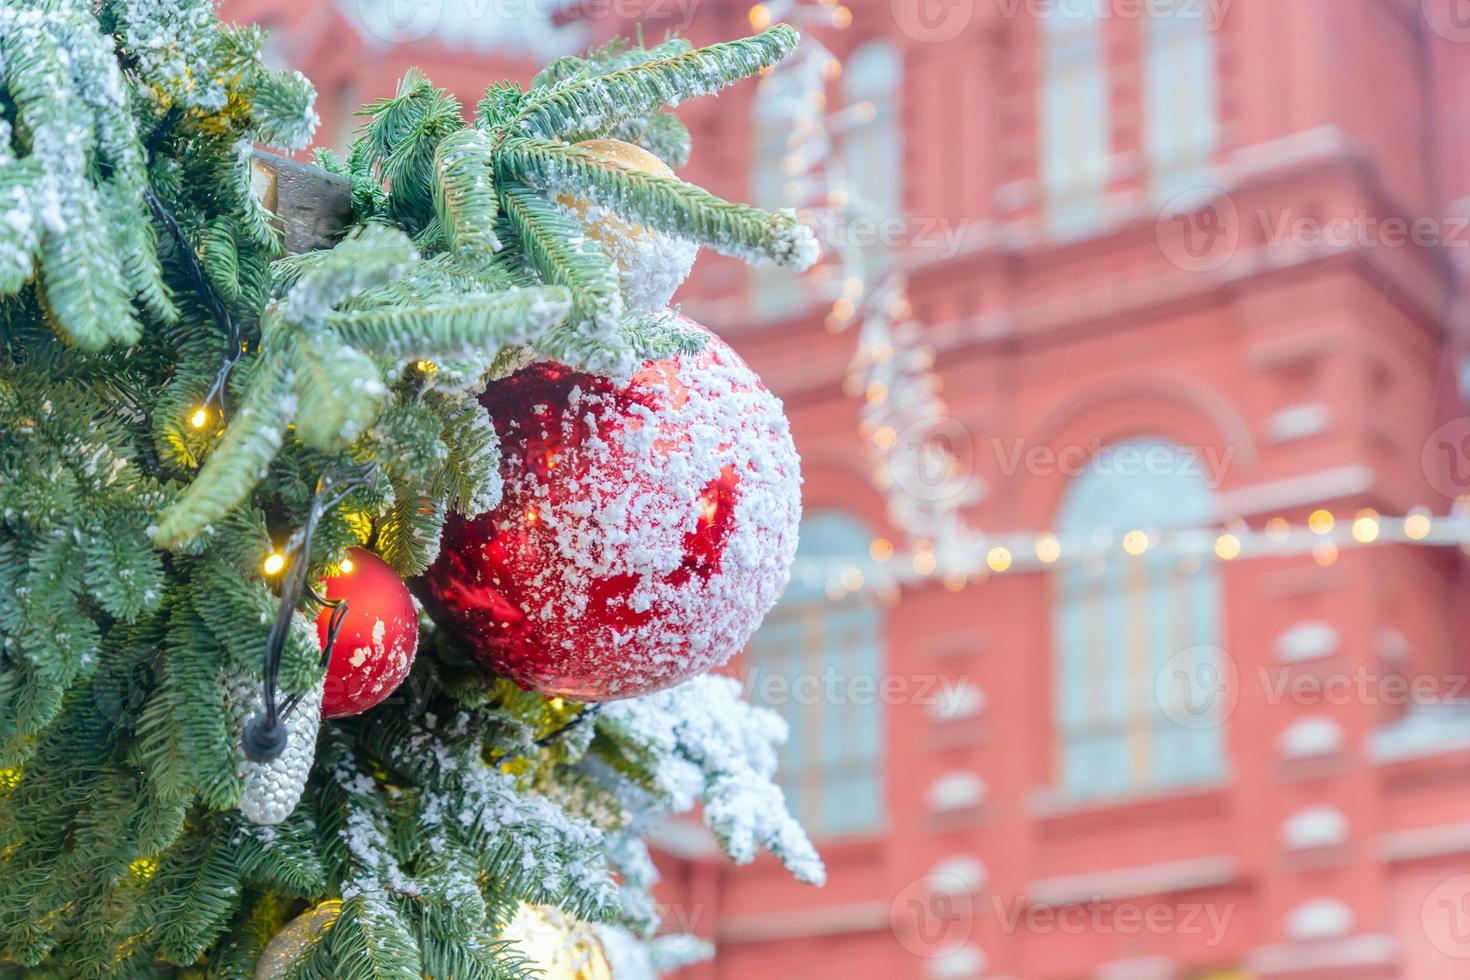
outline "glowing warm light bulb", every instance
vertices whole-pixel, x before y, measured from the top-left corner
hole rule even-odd
[[[1327,543],[1316,546],[1313,553],[1315,559],[1319,565],[1326,566],[1330,566],[1336,562],[1339,554],[1338,549],[1335,544]]]
[[[1420,541],[1425,539],[1432,530],[1432,521],[1427,513],[1415,511],[1407,515],[1404,521],[1404,534],[1412,540]]]
[[[1215,543],[1215,553],[1221,560],[1230,561],[1241,555],[1242,545],[1240,540],[1236,535],[1227,533],[1219,536]]]
[[[552,708],[557,711],[560,711],[564,709],[565,703],[563,697],[555,696],[550,699],[549,703]]]
[[[1320,509],[1313,512],[1308,519],[1308,527],[1315,534],[1326,534],[1332,531],[1335,525],[1335,519],[1332,513],[1324,509]]]
[[[527,507],[524,514],[525,520],[529,523],[534,524],[539,521],[539,513],[535,507]]]
[[[867,385],[866,396],[868,401],[875,403],[881,403],[887,400],[888,394],[887,386],[881,382],[875,381]]]
[[[998,574],[1007,571],[1012,565],[1012,556],[1009,550],[1001,545],[991,549],[987,555],[987,566],[994,572]]]
[[[869,552],[871,557],[876,561],[885,562],[891,559],[894,552],[894,548],[891,542],[885,538],[877,538],[870,545]]]
[[[853,16],[851,10],[844,6],[838,6],[833,9],[832,16],[832,23],[834,27],[840,30],[845,30],[850,26],[853,20]]]
[[[1380,531],[1380,524],[1377,511],[1369,510],[1363,510],[1356,517],[1352,526],[1352,535],[1355,541],[1361,544],[1371,543],[1378,538]]]
[[[269,554],[263,561],[262,569],[266,575],[272,576],[278,573],[285,567],[286,561],[284,555],[277,551]]]
[[[860,590],[863,586],[866,579],[860,569],[853,567],[845,570],[842,575],[841,582],[844,588],[852,593]]]
[[[834,81],[840,78],[843,73],[843,66],[841,62],[834,57],[829,57],[823,66],[823,74],[825,79],[829,81]]]
[[[937,566],[937,561],[931,551],[924,550],[915,552],[913,556],[913,567],[918,574],[925,576],[933,574]]]
[[[897,433],[895,429],[890,426],[883,426],[875,433],[873,441],[878,448],[885,450],[893,448],[897,441]]]
[[[354,564],[350,558],[346,558],[344,557],[340,563],[339,567],[342,574],[348,574],[352,572],[354,568]]]
[[[201,406],[192,413],[189,420],[191,425],[198,430],[208,425],[209,415],[207,408]]]
[[[771,25],[772,17],[769,8],[764,4],[759,4],[750,8],[748,15],[750,24],[753,29],[759,31],[765,30]]]
[[[1036,558],[1045,564],[1052,564],[1059,560],[1061,553],[1060,541],[1053,535],[1045,535],[1037,540],[1035,547]]]
[[[1140,556],[1146,552],[1150,543],[1147,534],[1140,530],[1134,530],[1126,533],[1123,539],[1123,547],[1126,553],[1132,556]]]

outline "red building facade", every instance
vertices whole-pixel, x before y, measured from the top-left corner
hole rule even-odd
[[[1443,512],[1470,481],[1458,368],[1466,349],[1465,275],[1470,271],[1470,12],[1454,0],[853,0],[851,28],[818,32],[847,66],[829,79],[829,104],[872,103],[871,126],[845,135],[836,150],[860,186],[904,216],[878,261],[906,270],[915,318],[924,325],[976,495],[968,520],[990,531],[1116,530],[1153,523],[1304,524],[1312,514]],[[826,889],[800,887],[773,864],[729,868],[696,831],[674,826],[664,837],[670,924],[714,939],[719,959],[684,971],[691,980],[873,978],[1455,980],[1470,975],[1470,690],[1464,628],[1464,555],[1450,549],[1386,545],[1274,558],[1111,561],[1105,567],[995,575],[955,592],[936,579],[882,603],[794,586],[747,657],[752,691],[793,721],[791,801],[814,828],[831,871]],[[706,256],[679,300],[733,343],[785,402],[804,461],[811,552],[825,559],[901,541],[859,432],[859,404],[842,390],[854,337],[833,330],[820,292]],[[443,30],[394,46],[364,27],[362,8],[236,0],[225,13],[275,24],[282,59],[305,70],[323,90],[324,142],[341,143],[350,107],[383,94],[414,63],[473,105],[486,81],[537,67],[501,47],[458,46]],[[807,206],[806,188],[773,175],[785,138],[744,87],[686,109],[696,153],[684,176],[726,196]],[[691,8],[649,3],[648,28],[683,27],[698,42],[747,32],[749,5],[706,0]],[[1211,697],[1201,722],[1163,692],[1180,664]],[[1163,471],[1123,467],[1119,448],[1162,453]],[[599,37],[627,28],[624,16],[590,14],[579,25]]]

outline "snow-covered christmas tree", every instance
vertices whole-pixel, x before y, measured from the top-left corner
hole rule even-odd
[[[823,866],[772,782],[781,720],[742,701],[735,681],[706,674],[740,649],[785,584],[799,518],[799,468],[779,403],[720,339],[666,307],[700,247],[801,269],[816,259],[815,240],[794,216],[723,201],[673,175],[689,154],[688,132],[666,109],[776,65],[798,42],[789,27],[697,50],[675,37],[649,49],[624,43],[551,63],[528,89],[493,84],[472,115],[416,71],[371,107],[347,160],[319,152],[314,169],[270,162],[256,146],[305,147],[316,123],[307,79],[263,66],[259,30],[218,24],[210,0],[7,0],[0,11],[0,969],[40,977],[411,978],[642,977],[704,954],[698,942],[658,934],[654,868],[642,837],[666,816],[697,809],[735,861],[769,850],[803,881],[820,882]]]

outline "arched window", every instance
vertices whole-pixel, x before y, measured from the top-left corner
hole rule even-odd
[[[1220,639],[1221,587],[1212,559],[1152,549],[1133,559],[1120,554],[1101,563],[1067,566],[1057,573],[1054,631],[1058,782],[1064,794],[1078,798],[1108,797],[1219,781],[1225,772],[1222,675],[1217,649]],[[1094,533],[1116,537],[1141,529],[1157,542],[1160,530],[1215,520],[1215,502],[1198,457],[1162,440],[1141,440],[1114,445],[1097,454],[1067,492],[1056,527],[1064,540],[1088,540]]]
[[[780,753],[779,779],[791,809],[814,834],[827,837],[869,833],[882,826],[884,720],[878,695],[884,666],[883,622],[880,610],[868,600],[854,597],[832,602],[823,584],[795,578],[748,646],[748,685],[753,701],[778,711],[789,723],[792,735]],[[798,559],[824,564],[836,561],[856,561],[866,555],[871,536],[859,522],[839,511],[823,511],[808,515],[802,525]]]
[[[1177,0],[1162,0],[1154,14],[1146,18],[1145,39],[1146,63],[1145,94],[1146,151],[1152,187],[1156,199],[1163,200],[1196,187],[1207,177],[1208,169],[1219,142],[1219,125],[1216,30],[1205,5]]]
[[[1104,24],[1093,0],[1060,0],[1040,18],[1041,43],[1040,178],[1046,227],[1055,235],[1081,235],[1098,227],[1106,218],[1106,194],[1110,171],[1110,99]]]

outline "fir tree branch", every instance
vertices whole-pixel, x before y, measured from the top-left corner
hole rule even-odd
[[[692,98],[710,94],[780,62],[794,50],[800,37],[794,29],[783,24],[755,36],[711,46],[625,67],[605,75],[594,75],[547,88],[545,96],[533,100],[515,121],[512,128],[524,136],[575,142],[607,135],[621,123],[649,115],[665,106],[676,106]]]
[[[585,235],[579,225],[536,193],[519,185],[508,185],[501,190],[505,217],[516,238],[527,261],[546,283],[567,287],[571,295],[570,326],[585,334],[591,334],[590,341],[603,340],[611,336],[624,309],[616,266],[599,245]],[[572,337],[556,340],[548,339],[539,345],[550,357],[572,352]]]
[[[751,206],[724,201],[695,185],[673,178],[630,171],[602,161],[586,149],[541,140],[517,139],[503,143],[497,161],[505,179],[531,185],[550,194],[583,197],[652,228],[707,244],[722,253],[753,261],[766,260],[798,271],[808,267],[817,259],[818,247],[812,230],[798,222],[793,211],[768,212]]]
[[[398,306],[333,313],[326,319],[333,332],[346,344],[377,356],[396,360],[471,357],[529,341],[564,321],[571,308],[571,293],[563,286],[514,288],[480,295],[464,295],[449,302],[415,307]]]
[[[469,263],[488,265],[501,246],[494,233],[498,208],[493,179],[491,140],[479,130],[467,128],[444,139],[435,151],[434,205],[437,216],[451,246]]]

